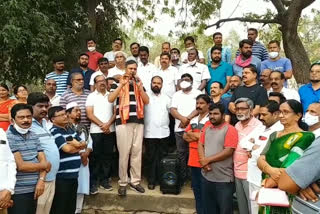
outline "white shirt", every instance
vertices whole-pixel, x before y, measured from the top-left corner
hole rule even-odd
[[[3,189],[9,190],[13,195],[16,181],[16,165],[14,157],[10,149],[6,135],[6,134],[1,127],[0,130],[0,141],[1,139],[0,148],[0,191],[5,190]]]
[[[99,70],[95,72],[91,75],[91,76],[90,80],[89,85],[92,86],[95,84],[94,81],[95,77],[99,76],[100,75],[104,76],[106,78],[110,77],[109,73],[109,71],[107,76],[106,76]]]
[[[109,69],[108,76],[108,77],[112,77],[116,75],[124,75],[125,74],[125,70],[120,70],[122,69],[117,68],[117,66],[112,67],[114,68]]]
[[[196,89],[192,89],[189,93],[185,93],[181,90],[178,91],[173,95],[171,104],[171,108],[176,108],[179,114],[180,114],[185,117],[186,117],[196,109],[196,97],[202,93],[202,92]],[[184,128],[180,128],[179,126],[180,124],[180,120],[176,119],[175,119],[175,132],[180,132],[185,130]]]
[[[298,101],[299,102],[300,102],[300,98],[299,94],[295,89],[291,89],[283,87],[280,93],[284,95],[287,100],[289,99],[293,99]],[[274,91],[272,90],[274,89],[270,88],[269,93],[272,92]]]
[[[181,62],[188,61],[188,51],[187,53],[186,51],[182,53],[181,58]],[[198,50],[198,58],[201,59],[205,59],[205,58],[202,51]]]
[[[163,83],[162,92],[164,93],[171,99],[173,95],[176,91],[176,87],[178,79],[178,71],[175,67],[171,66],[169,66],[166,70],[162,70],[161,68],[157,71],[153,73],[152,77],[155,76],[159,76],[163,78]]]
[[[195,65],[185,64],[181,65],[180,69],[179,70],[179,79],[181,79],[181,76],[186,73],[190,74],[193,78],[193,87],[197,89],[198,89],[201,84],[201,81],[211,79],[211,77],[207,66],[203,64],[196,62],[196,64]],[[204,93],[204,90],[203,91]]]
[[[93,107],[93,113],[100,121],[104,123],[108,122],[111,118],[113,114],[113,109],[114,103],[109,103],[108,98],[109,92],[108,92],[104,95],[99,92],[96,89],[95,91],[89,94],[86,101],[86,107]],[[99,126],[93,122],[91,122],[90,129],[90,133],[101,133],[103,132]],[[114,132],[115,130],[114,124],[113,123],[110,127],[110,132]]]
[[[170,106],[170,98],[166,95],[162,93],[158,95],[154,94],[151,90],[147,93],[149,97],[149,104],[145,106],[144,111],[145,109],[144,131],[144,137],[147,138],[165,138],[169,136],[170,134],[169,124],[170,122],[169,118]]]
[[[50,102],[52,107],[55,106],[59,106],[60,104],[60,99],[62,97],[56,94],[55,95],[55,96],[50,99]]]
[[[248,166],[247,181],[254,184],[258,186],[261,186],[262,178],[261,180],[262,174],[262,173],[260,169],[259,169],[257,165],[257,161],[260,156],[261,153],[266,145],[271,134],[276,131],[280,131],[283,130],[283,125],[278,121],[270,127],[265,129],[264,131],[256,132],[255,133],[254,139],[255,144],[261,146],[257,149],[252,151],[251,153],[252,157],[248,159]]]
[[[150,91],[151,87],[151,81],[153,73],[157,72],[158,69],[153,64],[149,62],[145,65],[144,64],[140,62],[137,69],[137,74],[138,76],[141,80],[146,91]]]
[[[108,51],[110,52],[106,52],[104,55],[104,58],[107,58],[109,62],[114,61],[115,61],[115,57],[114,53],[116,52],[113,51]]]

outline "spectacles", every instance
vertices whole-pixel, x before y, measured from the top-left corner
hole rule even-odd
[[[82,78],[80,79],[73,79],[76,81],[81,82],[79,81],[84,81],[84,79]]]
[[[236,107],[235,110],[238,111],[245,111],[249,109],[249,107]]]
[[[62,117],[66,116],[66,113],[62,113],[64,114],[55,115],[54,117],[59,117],[64,116]]]

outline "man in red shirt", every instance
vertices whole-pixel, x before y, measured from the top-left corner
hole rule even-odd
[[[89,55],[89,62],[88,67],[93,70],[96,71],[98,67],[98,60],[104,56],[100,53],[101,52],[96,51],[96,44],[95,40],[90,38],[91,39],[87,39],[87,44],[88,50],[87,54]]]
[[[209,105],[211,101],[209,96],[204,94],[199,94],[196,99],[196,110],[198,111],[199,115],[191,120],[189,124],[185,130],[183,137],[184,140],[189,143],[189,153],[188,164],[191,168],[192,184],[192,190],[193,190],[196,202],[196,207],[197,213],[202,214],[203,212],[203,208],[201,196],[201,166],[199,162],[198,149],[198,142],[200,135],[200,131],[204,125],[209,119],[208,115],[209,111]]]
[[[225,110],[223,105],[220,102],[215,104],[211,104],[209,108],[209,122],[207,122],[201,131],[200,138],[198,144],[198,148],[200,163],[202,169],[201,173],[202,173],[201,187],[204,210],[203,208],[204,214],[218,213],[221,214],[229,214],[233,213],[233,200],[234,180],[233,161],[232,157],[238,143],[238,134],[236,129],[224,120],[224,114]]]

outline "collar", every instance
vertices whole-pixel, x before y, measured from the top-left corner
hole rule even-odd
[[[249,121],[249,122],[245,128],[243,126],[240,120],[239,123],[240,127],[241,125],[241,129],[244,129],[250,126],[256,126],[257,124],[256,125],[257,121],[260,121],[253,116],[252,117]]]
[[[220,125],[219,126],[215,126],[209,121],[207,122],[209,123],[208,127],[212,129],[222,129],[224,126],[229,125],[225,122],[224,122]]]
[[[271,130],[278,131],[283,129],[283,126],[280,122],[280,120],[278,121],[270,127],[265,129],[267,130],[265,131]]]
[[[30,128],[29,131],[24,135],[23,135],[16,130],[13,126],[14,125],[10,125],[9,129],[12,133],[12,134],[16,135],[25,136],[29,134],[30,132]]]

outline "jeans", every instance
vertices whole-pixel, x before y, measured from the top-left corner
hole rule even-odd
[[[209,181],[205,178],[202,175],[202,183],[201,181],[202,189],[202,196],[204,203],[204,214],[233,214],[233,197],[234,183],[232,182],[213,182]]]
[[[12,199],[14,204],[13,207],[9,208],[8,209],[8,214],[36,214],[37,200],[34,200],[34,192],[31,193],[20,194],[16,194],[12,195]]]
[[[108,180],[111,175],[111,168],[113,153],[114,145],[115,147],[116,136],[114,132],[108,134],[100,133],[95,133],[91,134],[91,135],[93,142],[93,150],[90,155],[89,157],[90,181],[90,186],[94,185],[98,185],[98,180],[103,181],[108,181]]]
[[[201,172],[201,168],[195,167],[191,167],[191,174],[192,184],[191,182],[193,192],[195,197],[196,204],[196,208],[197,214],[203,214],[203,203],[201,187],[201,182],[202,177]]]

